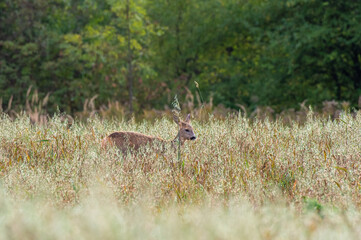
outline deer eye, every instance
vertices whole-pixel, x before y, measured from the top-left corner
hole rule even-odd
[[[186,132],[190,132],[190,130],[189,129],[185,129]]]

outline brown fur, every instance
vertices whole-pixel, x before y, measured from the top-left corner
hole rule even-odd
[[[196,138],[193,132],[193,128],[190,124],[190,117],[189,113],[185,121],[181,121],[178,117],[174,116],[174,120],[180,128],[178,134],[173,141],[167,141],[163,139],[156,137],[150,136],[135,132],[119,131],[121,132],[114,132],[102,140],[101,146],[104,150],[111,146],[117,146],[124,154],[129,151],[134,152],[138,152],[141,147],[148,146],[152,147],[154,149],[162,152],[170,146],[175,149],[175,141],[180,137],[181,144],[183,145],[184,141],[189,140],[195,140]],[[156,145],[160,148],[155,149]]]

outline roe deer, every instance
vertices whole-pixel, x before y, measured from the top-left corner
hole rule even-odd
[[[174,122],[179,126],[179,131],[176,137],[170,142],[160,138],[146,135],[140,133],[134,132],[129,132],[123,131],[111,133],[110,135],[103,139],[101,145],[104,150],[109,146],[117,146],[125,155],[128,151],[132,152],[133,151],[137,152],[140,148],[148,145],[152,147],[159,146],[163,152],[167,147],[168,143],[172,148],[176,149],[176,142],[179,138],[182,146],[186,140],[195,140],[196,137],[190,124],[190,114],[188,114],[185,121],[181,121],[177,115],[173,115]]]

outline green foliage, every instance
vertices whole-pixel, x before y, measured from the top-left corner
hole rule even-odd
[[[176,94],[183,100],[188,90],[195,91],[194,80],[201,84],[206,102],[212,97],[216,106],[221,103],[227,107],[238,108],[239,104],[252,109],[262,106],[270,106],[278,111],[293,107],[307,99],[309,104],[317,104],[326,100],[348,101],[355,107],[361,92],[361,27],[361,5],[356,1],[290,0],[224,1],[188,0],[184,1],[114,0],[89,0],[85,1],[39,0],[32,1],[20,0],[3,0],[0,5],[0,93],[5,108],[13,95],[13,105],[24,105],[26,89],[32,86],[39,91],[41,98],[50,92],[48,108],[51,113],[59,109],[71,113],[81,110],[85,100],[97,95],[96,104],[100,106],[115,100],[128,107],[131,94],[135,112],[153,108],[162,109],[171,102],[172,97]],[[133,92],[129,90],[130,83],[135,86]],[[126,14],[129,1],[129,20]]]
[[[344,100],[346,99],[356,104],[360,93],[361,60],[360,56],[361,44],[361,31],[358,25],[361,19],[361,6],[358,2],[350,1],[307,1],[275,1],[267,2],[263,5],[250,12],[249,21],[253,23],[252,27],[256,29],[256,34],[259,38],[258,42],[266,47],[261,55],[258,71],[263,73],[254,77],[254,88],[260,104],[277,106],[281,108],[285,106],[292,106],[306,99],[313,104],[329,99]]]
[[[305,197],[304,196],[303,201],[305,205],[305,209],[308,211],[315,212],[320,216],[322,217],[323,215],[322,211],[324,210],[324,206],[321,205],[316,199],[312,199]]]

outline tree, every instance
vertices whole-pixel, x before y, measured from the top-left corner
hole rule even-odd
[[[283,1],[266,2],[258,6],[252,6],[253,10],[246,17],[247,21],[252,23],[251,27],[257,36],[260,44],[266,46],[262,53],[258,70],[261,74],[253,78],[254,86],[257,90],[254,94],[260,98],[259,104],[278,106],[279,109],[293,106],[307,99],[313,104],[332,99],[340,100],[349,100],[355,104],[361,93],[360,77],[361,69],[361,30],[358,25],[361,20],[361,5],[356,1],[331,1],[312,0]]]

